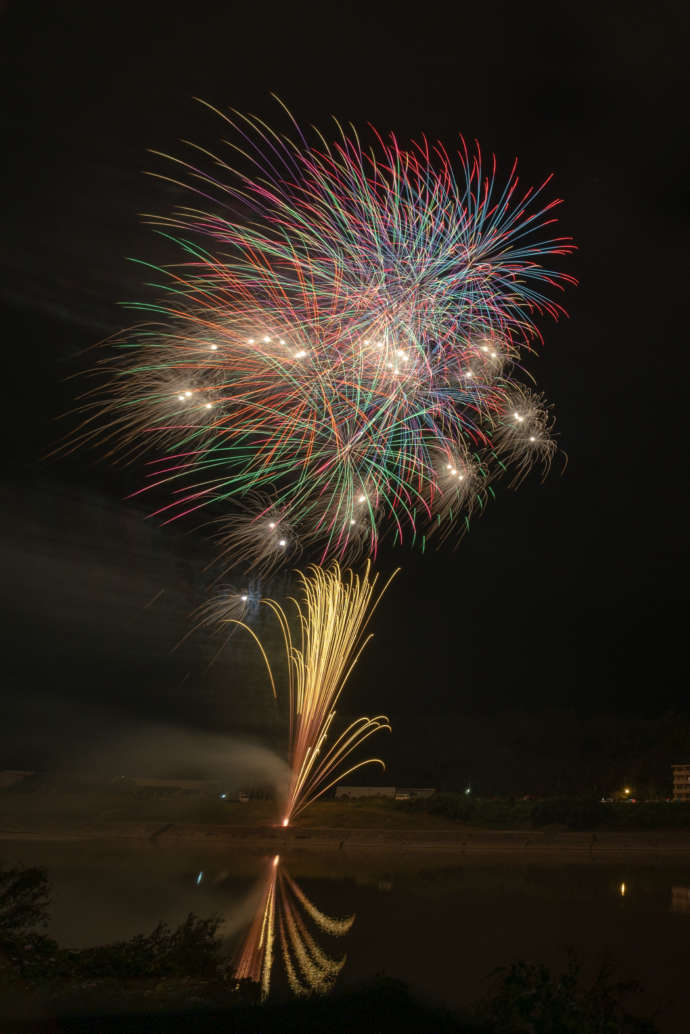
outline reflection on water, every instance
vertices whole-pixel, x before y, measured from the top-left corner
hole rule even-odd
[[[690,914],[690,886],[672,886],[671,907],[672,911],[686,913]]]
[[[522,959],[546,964],[554,973],[564,970],[571,948],[591,979],[603,964],[610,964],[623,980],[639,980],[644,988],[638,1011],[657,1014],[661,1034],[688,1034],[690,986],[686,979],[690,914],[690,863],[685,858],[591,862],[529,862],[510,854],[483,858],[460,858],[441,852],[406,850],[402,844],[384,851],[289,849],[276,861],[248,848],[179,841],[164,846],[142,842],[20,843],[0,842],[0,863],[46,866],[51,884],[51,921],[47,933],[69,948],[119,941],[152,931],[161,920],[176,928],[191,911],[200,917],[223,915],[221,933],[235,973],[258,981],[265,997],[329,989],[336,981],[345,990],[382,974],[403,981],[415,992],[451,1008],[466,1009],[487,991],[487,977],[494,969]]]
[[[346,960],[346,955],[338,960],[330,958],[319,948],[308,926],[308,918],[323,932],[335,937],[343,936],[352,928],[355,916],[344,919],[334,919],[321,912],[307,897],[280,862],[280,856],[276,855],[267,866],[256,911],[235,965],[235,974],[238,979],[248,978],[260,984],[262,999],[269,995],[273,965],[276,922],[278,928],[282,959],[290,989],[295,994],[301,996],[314,992],[325,993],[331,989]]]

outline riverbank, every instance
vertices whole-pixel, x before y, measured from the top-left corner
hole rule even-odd
[[[429,852],[457,856],[497,855],[552,858],[588,861],[627,857],[690,860],[690,834],[670,832],[576,832],[549,830],[423,829],[360,828],[252,826],[219,824],[169,823],[163,824],[130,822],[33,828],[28,824],[21,828],[0,828],[0,841],[21,842],[115,841],[120,840],[139,841],[164,846],[183,842],[226,847],[239,847],[282,854],[313,850],[338,852],[381,851],[388,853]]]
[[[319,799],[298,816],[294,824],[301,829],[345,829],[457,831],[477,830],[527,832],[561,829],[575,832],[604,831],[613,833],[690,834],[690,803],[658,801],[637,803],[630,801],[610,803],[588,798],[483,798],[457,794],[439,793],[427,798],[400,800],[380,797],[356,799]],[[0,828],[37,830],[52,826],[65,827],[130,823],[258,827],[272,827],[280,821],[280,805],[276,800],[254,798],[243,802],[220,794],[115,784],[100,785],[70,785],[69,781],[54,779],[0,791]]]

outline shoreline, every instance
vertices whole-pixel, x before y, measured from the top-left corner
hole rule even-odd
[[[135,841],[162,846],[181,842],[262,849],[279,853],[290,853],[296,850],[415,852],[433,852],[464,856],[495,854],[550,857],[565,856],[588,861],[616,856],[647,856],[680,859],[690,858],[690,833],[659,831],[602,831],[576,832],[553,830],[494,830],[465,827],[456,830],[371,828],[243,826],[179,823],[162,824],[133,822],[81,827],[0,828],[0,841],[28,842]]]

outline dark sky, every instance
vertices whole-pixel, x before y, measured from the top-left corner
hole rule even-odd
[[[153,714],[181,670],[147,699],[146,682],[158,662],[153,650],[131,643],[122,614],[111,624],[94,569],[101,533],[108,538],[108,563],[123,581],[123,599],[136,606],[149,588],[132,588],[132,544],[116,515],[128,490],[138,486],[136,469],[113,475],[91,455],[66,463],[39,459],[57,436],[53,419],[70,405],[75,354],[127,322],[115,303],[138,296],[140,273],[125,257],[149,258],[155,246],[137,213],[166,207],[160,184],[140,173],[153,165],[146,148],[175,151],[183,137],[213,148],[222,128],[192,97],[274,118],[271,90],[281,95],[301,122],[327,126],[329,117],[395,130],[401,140],[424,133],[451,144],[459,131],[496,154],[503,170],[519,155],[524,182],[555,171],[562,231],[575,237],[580,249],[567,267],[581,282],[565,300],[571,319],[542,325],[546,344],[531,369],[557,409],[562,446],[570,459],[542,485],[534,478],[516,494],[505,489],[457,550],[419,558],[402,550],[385,552],[380,567],[403,566],[376,624],[377,638],[352,690],[354,706],[387,711],[406,729],[414,729],[415,715],[430,711],[451,722],[462,713],[561,707],[586,715],[602,713],[653,716],[669,709],[690,711],[686,681],[687,364],[687,5],[610,3],[371,4],[10,3],[0,16],[4,74],[2,134],[5,168],[1,290],[7,304],[5,349],[6,401],[15,425],[6,448],[4,551],[16,570],[3,606],[15,619],[7,701],[85,696],[86,677],[75,658],[86,650],[96,668],[111,669],[118,654],[139,657],[117,682],[100,680],[91,700],[134,714]],[[171,593],[189,539],[157,537],[146,524],[155,584],[161,557],[172,556]],[[223,719],[200,689],[193,702],[180,703],[173,717],[202,724]],[[101,631],[80,642],[79,629],[85,609]],[[41,589],[49,556],[53,589]],[[157,650],[165,652],[166,628],[158,628]],[[31,665],[37,654],[43,655],[43,674]],[[107,516],[94,526],[93,507]]]

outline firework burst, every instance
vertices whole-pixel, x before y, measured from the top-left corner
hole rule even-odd
[[[212,504],[230,511],[223,534],[222,557],[263,571],[307,549],[320,561],[375,556],[382,535],[423,547],[432,531],[440,541],[486,503],[492,480],[513,466],[512,480],[520,480],[535,463],[547,469],[556,450],[548,407],[520,384],[523,360],[539,339],[537,321],[542,314],[558,318],[564,310],[551,296],[573,279],[554,268],[554,261],[573,250],[570,240],[553,233],[555,200],[546,200],[547,179],[538,189],[519,190],[515,165],[501,184],[494,163],[461,142],[455,155],[425,140],[402,147],[393,134],[365,149],[354,130],[308,142],[295,124],[292,137],[274,132],[257,119],[222,115],[233,134],[227,158],[193,147],[191,160],[172,159],[172,180],[187,189],[189,202],[170,215],[147,218],[178,252],[178,262],[152,272],[160,290],[150,303],[138,306],[151,321],[124,334],[102,368],[106,384],[83,398],[84,422],[73,443],[95,440],[125,458],[147,451],[150,458],[146,487],[168,493],[155,512],[166,522]],[[511,426],[511,414],[529,406],[534,435]],[[271,514],[287,533],[270,535]]]

